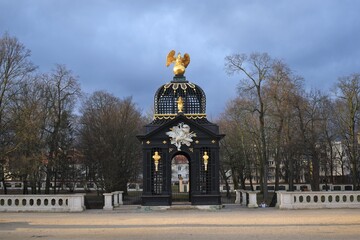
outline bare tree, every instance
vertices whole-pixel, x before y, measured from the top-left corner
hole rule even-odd
[[[353,189],[356,190],[360,189],[359,168],[359,147],[358,136],[360,121],[360,74],[352,74],[352,75],[339,78],[337,86],[339,100],[337,104],[342,106],[338,109],[343,111],[338,112],[337,116],[338,120],[338,126],[341,131],[341,136],[344,142],[346,150],[347,156],[351,164],[351,173],[353,185]]]
[[[234,54],[225,58],[225,66],[226,72],[230,75],[237,73],[243,74],[245,76],[239,89],[243,91],[248,92],[254,95],[257,101],[256,107],[252,110],[258,114],[260,138],[260,158],[261,180],[262,178],[261,188],[265,199],[267,199],[268,191],[267,183],[268,171],[267,165],[268,165],[267,139],[266,132],[266,104],[264,100],[264,96],[263,85],[265,84],[269,77],[273,60],[265,53],[254,53],[249,56],[242,54]]]
[[[221,163],[221,173],[224,177],[225,181],[225,172],[231,173],[232,180],[234,184],[235,189],[239,189],[239,179],[240,181],[241,188],[244,188],[245,178],[245,159],[243,153],[243,142],[241,141],[243,132],[241,126],[242,117],[238,107],[239,98],[229,102],[227,106],[218,123],[222,130],[227,136],[227,138],[221,141],[222,154]]]
[[[135,137],[139,132],[143,123],[141,115],[130,98],[122,100],[108,93],[99,91],[92,94],[83,104],[81,109],[82,115],[80,122],[81,126],[79,133],[81,145],[88,165],[93,171],[92,176],[94,181],[97,181],[99,185],[103,185],[106,191],[109,192],[117,190],[121,190],[127,192],[127,184],[131,181],[136,179],[141,171],[141,153],[140,146]]]
[[[284,160],[284,155],[288,148],[284,145],[287,143],[285,130],[291,126],[286,127],[287,124],[292,123],[291,119],[294,118],[294,111],[293,104],[295,100],[302,88],[302,78],[294,75],[289,67],[283,61],[274,61],[268,84],[265,87],[265,92],[266,100],[268,103],[268,116],[270,128],[269,134],[273,140],[270,144],[269,151],[273,156],[275,164],[275,190],[278,190],[279,186],[280,176],[282,173],[281,164]],[[287,164],[288,166],[293,164],[292,157]],[[290,179],[293,179],[292,172],[288,172]],[[288,184],[292,186],[292,182]]]
[[[337,129],[334,119],[336,114],[334,101],[328,96],[324,94],[321,98],[319,104],[320,117],[321,121],[320,128],[320,137],[319,141],[320,155],[320,172],[322,172],[324,176],[320,180],[326,184],[326,191],[328,188],[327,183],[335,183],[334,175],[336,167],[336,140],[338,136]]]
[[[44,158],[46,155],[45,150],[44,125],[43,125],[46,112],[43,106],[43,84],[36,78],[29,78],[29,79],[20,83],[19,94],[13,96],[11,105],[10,106],[10,115],[12,120],[9,126],[14,135],[12,139],[14,146],[13,151],[8,155],[9,163],[9,172],[11,172],[11,176],[23,181],[23,193],[26,194],[28,187],[28,180],[30,180],[32,189],[32,193],[36,193],[36,183],[40,181],[41,177],[41,168]]]
[[[69,70],[63,65],[56,65],[56,68],[49,74],[44,74],[43,79],[45,83],[45,91],[44,96],[46,99],[44,107],[47,111],[45,126],[47,137],[48,160],[46,168],[46,186],[45,193],[49,193],[50,185],[51,181],[54,180],[54,193],[56,193],[56,183],[58,179],[58,173],[61,173],[63,167],[67,167],[68,152],[73,148],[74,134],[73,123],[74,119],[74,115],[73,113],[76,102],[81,93],[80,87],[77,79],[70,70]]]
[[[8,129],[11,119],[8,112],[8,107],[11,101],[12,97],[18,93],[18,85],[22,80],[36,69],[36,68],[29,59],[30,55],[30,50],[27,50],[24,45],[19,42],[16,37],[12,37],[5,33],[0,39],[0,170],[2,171],[0,174],[1,180],[3,181],[4,191],[6,194],[5,174],[3,170],[7,160],[7,156],[14,148],[9,138],[11,134]]]

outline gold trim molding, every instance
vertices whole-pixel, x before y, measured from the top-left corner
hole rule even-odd
[[[175,117],[179,115],[177,114],[155,114],[154,117],[154,119],[167,119],[165,120],[169,119],[172,119],[177,118]],[[206,118],[206,114],[184,114],[185,117],[189,119],[201,119]]]

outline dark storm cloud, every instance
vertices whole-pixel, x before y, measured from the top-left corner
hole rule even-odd
[[[152,107],[153,96],[158,87],[172,78],[172,69],[165,67],[165,59],[168,52],[172,49],[182,53],[188,52],[192,59],[186,73],[187,79],[199,85],[206,91],[208,115],[214,118],[222,111],[227,100],[236,94],[235,88],[241,76],[227,77],[224,71],[224,56],[235,53],[268,52],[272,57],[282,59],[298,74],[305,78],[307,88],[320,88],[326,91],[332,86],[338,77],[360,71],[359,49],[358,45],[360,24],[358,14],[360,2],[334,0],[320,1],[241,1],[237,0],[227,1],[141,1],[131,0],[127,1],[43,0],[0,0],[0,33],[7,31],[10,35],[15,36],[32,51],[32,59],[39,67],[41,71],[48,71],[57,63],[66,64],[80,79],[84,91],[106,90],[120,97],[133,96],[134,100],[146,111]]]

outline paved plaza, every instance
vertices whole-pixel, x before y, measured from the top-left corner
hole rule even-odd
[[[286,210],[280,210],[272,208],[260,209],[250,209],[229,205],[221,210],[214,211],[194,210],[177,210],[147,211],[130,207],[112,211],[90,210],[80,213],[0,213],[0,239],[126,239],[204,239],[208,240],[215,239],[239,239],[256,240],[289,239],[293,240],[300,239],[309,239],[313,240],[322,239],[360,239],[360,209]]]

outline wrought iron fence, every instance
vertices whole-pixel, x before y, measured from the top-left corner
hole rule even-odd
[[[172,202],[190,202],[189,193],[185,192],[172,192]]]
[[[87,209],[102,209],[104,205],[104,199],[102,195],[90,194],[92,195],[86,195],[85,198],[85,205]],[[123,204],[126,205],[140,205],[141,201],[142,191],[129,191],[127,195],[124,194],[123,199]],[[189,193],[185,192],[181,192],[173,191],[172,196],[172,202],[174,203],[185,202],[183,203],[190,202]],[[228,196],[225,191],[224,193],[221,193],[221,200],[222,204],[231,204],[235,203],[235,197],[236,197],[234,192],[230,192]]]
[[[124,195],[123,199],[124,205],[139,205],[141,204],[141,200],[142,192],[140,191],[130,191],[132,192],[128,192],[128,195]],[[185,192],[181,192],[173,191],[172,194],[172,201],[173,203],[184,202],[190,202],[190,198],[189,193]],[[235,192],[229,192],[229,194],[225,193],[227,192],[222,192],[221,195],[221,200],[222,204],[234,204],[236,196]]]
[[[123,204],[126,205],[140,205],[141,203],[141,201],[142,191],[130,191],[125,195],[124,193],[123,200]]]
[[[235,203],[236,193],[234,192],[229,192],[229,194],[228,194],[225,192],[221,192],[221,200],[222,204],[233,204]]]

